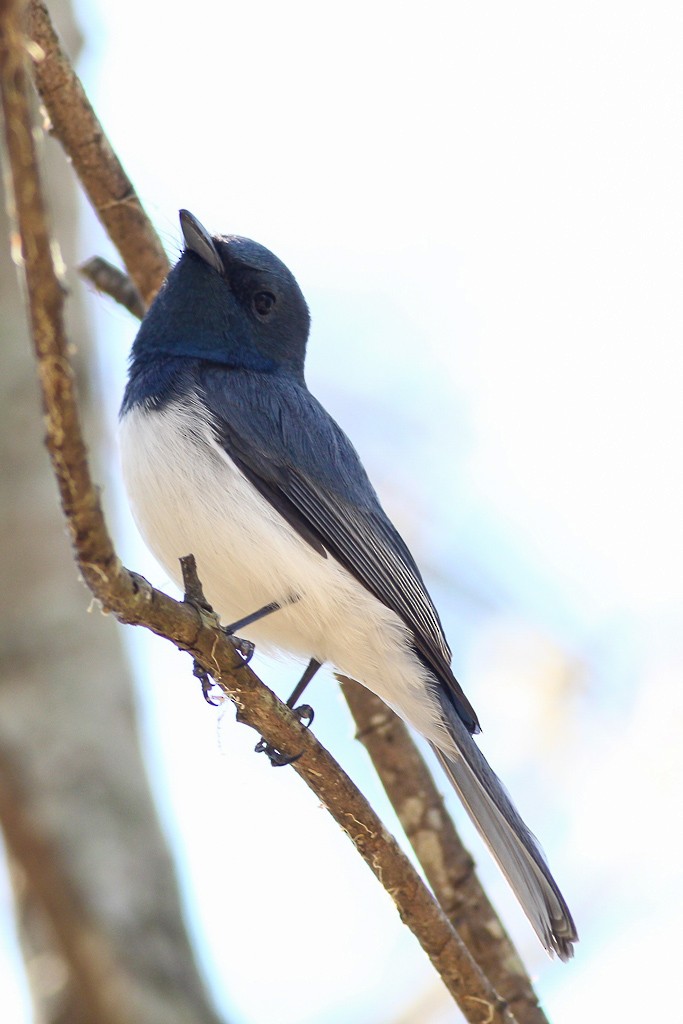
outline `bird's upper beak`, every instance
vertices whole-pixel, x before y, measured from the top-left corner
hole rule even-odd
[[[224,274],[224,267],[216,246],[210,234],[198,220],[188,210],[182,209],[179,212],[180,223],[187,249],[193,252],[220,274]]]

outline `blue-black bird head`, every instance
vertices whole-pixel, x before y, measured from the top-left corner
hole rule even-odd
[[[180,210],[180,221],[186,247],[145,316],[133,346],[132,363],[148,363],[158,357],[200,359],[231,367],[265,372],[290,374],[302,380],[306,345],[310,324],[308,308],[295,278],[284,264],[266,248],[251,240],[237,236],[210,235],[195,217],[186,210]]]

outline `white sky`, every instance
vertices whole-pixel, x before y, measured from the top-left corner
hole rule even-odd
[[[537,832],[576,913],[583,940],[570,967],[548,962],[480,846],[472,842],[486,880],[535,974],[553,1022],[650,1019],[651,977],[665,949],[677,949],[682,893],[680,819],[683,546],[681,276],[683,262],[681,8],[667,3],[346,3],[193,4],[188,7],[121,2],[82,11],[89,46],[82,73],[110,137],[173,255],[179,243],[177,208],[188,207],[212,230],[247,234],[272,248],[294,270],[312,309],[308,384],[347,429],[429,578],[455,652],[455,667],[484,719],[486,751]],[[432,971],[347,843],[288,771],[275,772],[249,752],[255,740],[226,714],[219,730],[189,679],[189,665],[159,642],[131,639],[145,667],[141,684],[155,782],[180,860],[191,922],[214,990],[233,1020],[250,1024],[388,1024],[432,983]],[[379,804],[380,798],[335,691],[321,680],[312,695],[318,733]],[[134,323],[98,301],[98,328],[105,335],[112,406],[117,404]],[[164,577],[128,538],[127,558],[159,583]],[[296,670],[262,666],[267,680],[285,695]],[[93,234],[86,254],[104,248]]]

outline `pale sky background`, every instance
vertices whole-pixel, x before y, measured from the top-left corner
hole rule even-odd
[[[582,941],[570,966],[548,960],[480,842],[463,823],[485,882],[533,973],[551,1021],[651,1020],[653,989],[675,984],[683,900],[682,776],[683,668],[682,298],[683,236],[682,9],[676,3],[351,3],[167,4],[82,4],[87,47],[80,69],[105,128],[174,258],[180,245],[176,210],[186,206],[212,230],[248,235],[267,245],[292,268],[314,317],[307,372],[309,386],[350,434],[391,513],[422,566],[454,651],[454,665],[483,722],[482,746],[540,840],[576,917]],[[202,703],[187,660],[156,639],[127,631],[137,667],[150,770],[178,861],[188,918],[214,998],[234,1024],[435,1024],[458,1019],[453,1008],[415,1010],[436,984],[430,965],[351,846],[294,776],[253,755],[253,734]],[[321,675],[310,692],[316,731],[396,830],[331,679]],[[114,423],[135,323],[106,300],[92,299],[112,432],[110,511],[115,507]],[[115,515],[127,563],[163,586],[166,578],[142,548],[122,503]],[[257,661],[257,671],[285,697],[298,667]],[[83,256],[110,252],[90,220],[84,231]],[[0,965],[0,990],[14,991],[12,947]]]

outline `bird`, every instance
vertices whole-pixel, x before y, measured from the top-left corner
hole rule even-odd
[[[184,249],[145,315],[133,343],[119,421],[121,464],[132,513],[147,546],[172,579],[181,584],[179,558],[193,552],[207,599],[229,631],[247,625],[249,639],[265,653],[283,652],[310,660],[302,684],[325,662],[368,687],[429,742],[464,806],[504,874],[546,951],[568,961],[578,937],[572,916],[540,848],[474,739],[481,726],[451,667],[452,657],[439,616],[413,557],[385,512],[351,441],[307,388],[303,370],[310,327],[310,311],[294,275],[268,248],[243,236],[210,234],[193,214],[180,210]]]

